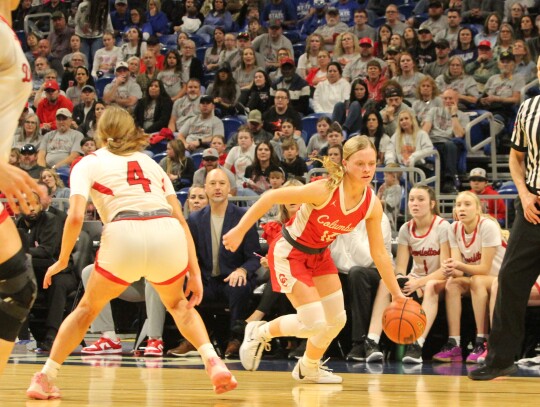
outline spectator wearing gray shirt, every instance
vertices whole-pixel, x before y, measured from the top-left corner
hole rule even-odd
[[[177,132],[187,120],[199,114],[200,114],[200,108],[201,86],[199,80],[195,78],[193,78],[188,81],[186,94],[174,102],[171,115],[168,126],[171,131]]]
[[[214,115],[214,103],[212,97],[205,95],[200,98],[200,113],[186,121],[179,130],[178,134],[178,138],[184,142],[186,149],[191,152],[200,151],[210,143],[213,135],[216,134],[224,135],[224,126],[222,121]]]
[[[440,153],[441,159],[441,171],[445,176],[443,183],[442,192],[449,193],[456,193],[457,164],[460,151],[460,147],[452,140],[456,138],[462,139],[465,135],[465,128],[469,121],[468,115],[458,110],[458,95],[456,91],[449,88],[443,92],[442,97],[444,106],[431,109],[426,116],[423,126],[423,130],[427,132],[434,145]]]
[[[72,119],[72,114],[67,108],[59,108],[56,113],[56,119],[57,129],[47,133],[43,138],[39,146],[38,159],[38,165],[55,169],[59,167],[70,165],[74,159],[82,155],[82,152],[80,143],[83,138],[83,134],[70,128]]]
[[[195,173],[193,177],[193,185],[204,185],[206,178],[207,174],[214,169],[218,168],[222,170],[226,175],[229,181],[231,189],[230,190],[230,195],[235,196],[237,192],[236,183],[236,179],[234,174],[223,166],[219,165],[218,158],[219,160],[219,154],[216,149],[212,148],[206,148],[202,153],[202,168],[198,169]]]
[[[279,62],[277,59],[277,53],[280,48],[286,48],[290,50],[290,54],[294,55],[293,47],[291,41],[283,35],[282,22],[279,20],[270,20],[268,33],[262,34],[257,37],[253,40],[253,48],[264,56],[265,60],[265,67],[268,68],[274,69],[279,67]]]
[[[131,112],[133,112],[136,104],[142,97],[142,90],[135,80],[130,80],[128,66],[127,62],[122,61],[117,63],[115,70],[115,79],[104,88],[103,100],[108,104],[116,104],[126,109]]]

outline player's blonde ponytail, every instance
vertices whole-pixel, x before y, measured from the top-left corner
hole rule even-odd
[[[142,151],[148,144],[148,138],[141,129],[136,126],[134,120],[127,110],[114,106],[108,106],[103,113],[99,120],[97,128],[97,133],[101,146],[105,147],[114,154],[119,155],[128,155],[134,152]]]

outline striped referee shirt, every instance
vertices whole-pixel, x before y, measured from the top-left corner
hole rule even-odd
[[[521,105],[518,112],[512,135],[512,148],[520,152],[526,153],[525,158],[525,181],[528,188],[534,194],[540,195],[540,148],[539,144],[540,140],[540,95],[524,101]]]

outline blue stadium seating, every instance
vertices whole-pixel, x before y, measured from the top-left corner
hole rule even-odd
[[[165,152],[161,152],[156,154],[152,157],[154,161],[159,164],[160,161],[167,156],[167,153]]]
[[[98,98],[102,98],[104,90],[107,84],[111,83],[114,78],[113,76],[105,76],[107,77],[102,77],[97,79],[95,82],[95,86],[98,97]]]
[[[189,192],[189,188],[182,188],[181,190],[176,193],[177,197],[177,198],[180,202],[183,207],[184,205],[187,200]]]
[[[191,154],[191,159],[192,159],[194,164],[194,168],[197,170],[199,168],[202,161],[202,153],[193,153],[195,154]]]
[[[229,116],[222,118],[223,126],[224,124],[225,134],[225,138],[227,142],[231,136],[236,132],[241,125],[245,124],[245,121],[235,116]]]

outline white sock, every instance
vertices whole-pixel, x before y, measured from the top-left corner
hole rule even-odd
[[[303,365],[309,369],[318,369],[318,366],[320,361],[318,358],[317,360],[308,358],[306,355],[307,354],[304,354],[301,360]]]
[[[46,362],[41,371],[41,373],[45,374],[49,380],[49,381],[53,381],[57,378],[59,370],[61,366],[60,364],[56,362],[49,358],[48,358]]]
[[[425,338],[421,337],[420,336],[417,340],[418,343],[420,347],[423,347],[425,342]]]
[[[113,331],[106,331],[102,333],[102,337],[115,341],[118,341],[118,338],[115,332]]]
[[[459,348],[460,344],[460,336],[449,336],[449,339],[453,339],[456,343],[456,344]]]
[[[367,338],[373,341],[378,344],[380,340],[380,335],[379,335],[372,333],[368,333]]]
[[[270,323],[268,322],[264,324],[260,326],[259,325],[257,332],[260,338],[263,338],[268,340],[274,337],[270,334]]]
[[[205,366],[207,365],[207,361],[213,357],[218,357],[218,356],[212,344],[210,343],[206,343],[202,345],[197,349],[197,350],[201,356],[202,359]]]

